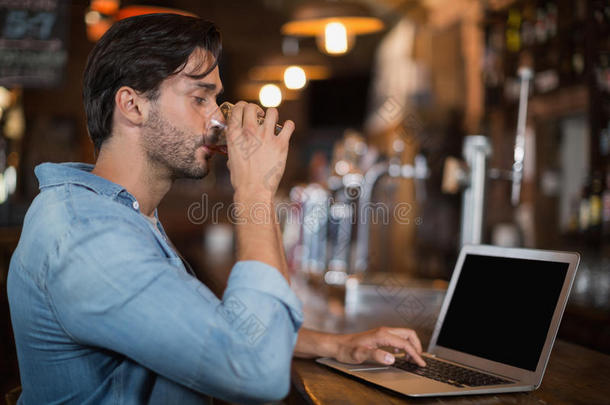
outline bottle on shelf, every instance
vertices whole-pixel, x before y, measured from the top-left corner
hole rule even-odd
[[[590,182],[588,179],[584,187],[583,186],[579,207],[579,230],[582,236],[586,236],[589,229],[590,223],[590,216],[591,212],[590,205],[589,193],[590,189]]]
[[[589,220],[589,227],[588,231],[589,235],[589,241],[593,243],[597,243],[601,241],[602,221],[602,196],[603,186],[601,173],[595,172],[592,178],[589,199],[589,207],[590,211]]]
[[[522,45],[522,41],[520,31],[522,20],[521,13],[518,8],[511,8],[508,13],[505,36],[506,40],[506,49],[510,52],[516,53],[521,49]]]
[[[605,186],[601,196],[602,204],[602,227],[603,239],[606,244],[610,244],[610,164],[606,167],[605,180]]]

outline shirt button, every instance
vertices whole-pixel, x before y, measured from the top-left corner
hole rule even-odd
[[[138,201],[133,201],[132,205],[135,210],[138,210],[139,209],[139,205]]]

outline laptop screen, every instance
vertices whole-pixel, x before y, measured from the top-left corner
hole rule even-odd
[[[456,287],[437,339],[437,344],[447,348],[528,370],[535,371],[561,290],[569,267],[568,263],[467,254]]]

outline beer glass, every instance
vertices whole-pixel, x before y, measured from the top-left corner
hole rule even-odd
[[[226,130],[229,122],[234,104],[227,102],[223,102],[218,108],[223,121],[214,117],[218,114],[213,114],[213,115],[209,122],[208,141],[206,145],[209,149],[225,154],[227,154]],[[281,124],[276,124],[274,131],[275,135],[279,134],[283,127]],[[257,119],[259,125],[263,125],[264,121],[264,116],[259,115]]]

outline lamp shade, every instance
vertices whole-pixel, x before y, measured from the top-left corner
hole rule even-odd
[[[182,10],[167,8],[153,6],[139,5],[134,5],[121,8],[116,15],[116,19],[119,20],[140,15],[148,14],[165,13],[176,14],[188,16],[196,16],[195,14]]]
[[[305,50],[297,55],[285,55],[277,54],[269,56],[267,55],[260,59],[256,65],[249,70],[248,75],[251,81],[262,81],[279,82],[284,80],[285,70],[291,66],[300,66],[304,71],[308,80],[324,80],[331,76],[331,70],[328,66],[327,60],[320,54],[312,50]]]
[[[311,1],[298,6],[294,13],[293,19],[282,26],[281,30],[284,35],[301,36],[313,36],[324,35],[328,23],[339,22],[344,25],[348,33],[352,35],[368,34],[380,31],[384,28],[384,23],[379,19],[370,15],[369,11],[364,5],[353,2],[335,2]]]

